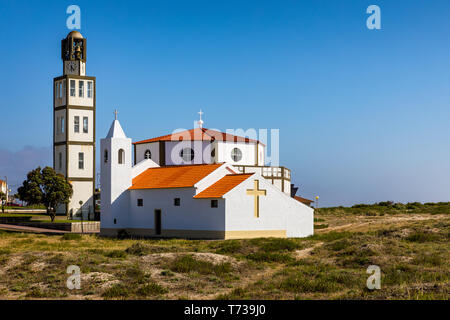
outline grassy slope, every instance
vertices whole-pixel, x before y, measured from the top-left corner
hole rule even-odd
[[[430,299],[449,299],[449,254],[450,207],[447,203],[435,205],[417,205],[413,208],[398,208],[391,206],[376,206],[352,208],[337,208],[319,209],[316,213],[316,224],[321,226],[313,237],[302,239],[267,239],[212,241],[186,240],[175,239],[165,240],[102,239],[91,235],[76,235],[52,236],[6,232],[0,232],[0,298],[13,299],[58,298],[81,299],[178,299],[183,298],[214,299]],[[372,264],[380,266],[382,273],[381,290],[370,291],[366,289],[366,268]],[[82,275],[81,290],[68,290],[65,285],[67,280],[66,267],[72,264],[81,266]]]

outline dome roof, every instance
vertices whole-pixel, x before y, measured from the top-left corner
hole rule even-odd
[[[83,38],[82,34],[78,31],[74,31],[76,30],[72,31],[67,35],[67,38],[72,37],[70,38],[79,39],[83,39]]]

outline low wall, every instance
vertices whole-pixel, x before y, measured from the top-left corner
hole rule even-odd
[[[1,222],[0,218],[0,223],[10,224],[22,226],[26,226],[38,228],[48,229],[55,230],[59,230],[77,233],[86,232],[92,233],[93,232],[100,232],[100,221],[94,222],[82,222],[62,223],[40,222],[15,221],[11,222]],[[7,217],[2,219],[8,219]],[[14,219],[19,219],[17,218],[11,218]]]
[[[18,223],[27,222],[31,220],[31,217],[1,217],[0,215],[0,223],[3,224],[13,224]]]
[[[7,213],[12,213],[29,214],[45,214],[48,212],[44,209],[7,209],[6,206],[4,212]]]

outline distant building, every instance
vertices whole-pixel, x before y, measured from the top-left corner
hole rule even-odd
[[[6,194],[7,192],[7,185],[6,181],[2,180],[0,180],[0,192],[2,192]]]

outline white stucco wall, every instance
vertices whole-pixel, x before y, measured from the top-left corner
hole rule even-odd
[[[210,141],[166,141],[165,151],[166,153],[165,159],[166,165],[172,165],[195,164],[208,164],[213,162],[211,158],[211,152],[212,150]],[[180,151],[185,148],[190,148],[194,150],[194,159],[191,161],[184,161],[180,156]]]
[[[92,145],[69,145],[69,161],[68,176],[71,177],[89,178],[93,178],[94,174],[93,173],[93,155],[94,149]],[[84,169],[79,169],[79,154],[80,152],[84,153]]]
[[[56,145],[58,146],[54,146],[54,157],[55,171],[64,175],[66,175],[66,146],[64,145]],[[61,154],[61,169],[59,165],[59,163],[59,154]]]
[[[83,201],[83,205],[81,206],[83,209],[83,213],[84,219],[87,219],[88,212],[91,210],[91,215],[94,211],[93,190],[93,182],[87,181],[69,181],[72,185],[73,191],[73,195],[69,204],[68,207],[69,214],[72,210],[74,217],[76,212],[80,212],[80,207],[79,200]]]
[[[232,164],[241,165],[255,165],[256,163],[255,154],[256,156],[256,144],[254,143],[232,142],[224,141],[217,141],[217,162],[227,162]],[[237,161],[233,161],[231,154],[234,148],[238,148],[242,151],[242,156],[241,160]]]
[[[68,132],[70,141],[93,142],[94,126],[94,114],[93,110],[89,110],[69,109],[69,113]],[[86,133],[83,132],[83,118],[88,116],[88,132]],[[79,131],[77,134],[74,130],[75,125],[74,124],[74,120],[75,116],[79,116]]]
[[[136,159],[134,163],[138,163],[144,160],[145,152],[146,150],[150,150],[151,154],[151,158],[155,163],[159,164],[159,158],[160,160],[159,151],[159,142],[154,142],[150,143],[140,144],[135,145],[136,151],[135,155]]]
[[[101,228],[125,228],[131,223],[127,220],[130,211],[129,200],[129,192],[127,189],[132,185],[132,168],[131,164],[132,158],[131,143],[131,139],[127,138],[106,138],[101,140],[101,189]],[[120,149],[123,149],[125,153],[125,160],[123,164],[118,163],[119,156],[118,155]],[[108,161],[104,162],[104,151],[108,149]],[[116,223],[113,222],[116,218]]]
[[[94,97],[95,86],[93,80],[82,79],[70,79],[70,77],[67,83],[69,87],[69,94],[68,103],[69,105],[82,106],[92,106],[94,105],[94,101],[93,97]],[[87,82],[92,82],[93,90],[93,94],[91,98],[87,98]],[[75,97],[71,97],[70,94],[70,81],[72,80],[76,81],[75,82]],[[79,97],[79,81],[84,81],[84,97]]]
[[[54,89],[54,96],[55,108],[58,107],[65,105],[66,105],[66,87],[65,89],[66,81],[64,80],[58,80],[60,81],[55,81],[54,84],[55,88]]]
[[[313,209],[301,204],[298,205],[294,202],[298,202],[279,190],[259,175],[255,174],[225,195],[226,203],[226,231],[233,231],[258,230],[286,230],[287,237],[305,237],[313,234]],[[259,196],[259,218],[254,218],[254,196],[247,195],[246,189],[254,189],[254,181],[256,178],[259,182],[259,189],[266,190],[266,196]]]
[[[195,192],[195,188],[174,188],[170,189],[152,189],[130,190],[130,207],[129,228],[154,228],[154,209],[161,209],[162,213],[162,229],[193,230],[206,230],[225,231],[225,207],[223,199],[219,200],[218,208],[211,208],[211,203],[210,199],[194,199]],[[180,198],[180,206],[174,206],[174,198]],[[138,208],[137,204],[137,199],[143,199],[143,206]]]

